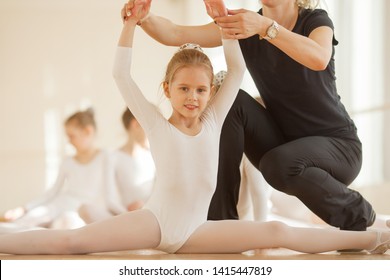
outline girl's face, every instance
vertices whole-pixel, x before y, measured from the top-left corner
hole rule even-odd
[[[205,109],[211,96],[211,78],[209,74],[203,66],[193,66],[189,67],[183,67],[176,72],[170,84],[165,84],[164,87],[165,95],[169,98],[173,108],[173,112],[172,117],[184,118],[189,119],[199,118],[202,113]]]
[[[72,123],[70,123],[65,126],[65,130],[69,141],[72,146],[74,146],[78,153],[79,152],[80,152],[88,149],[92,147],[94,135],[94,129],[92,126],[88,126],[84,128],[81,127],[76,124]]]

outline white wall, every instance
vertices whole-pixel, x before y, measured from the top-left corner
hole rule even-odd
[[[389,113],[388,68],[386,70],[386,62],[390,57],[386,45],[387,35],[390,24],[386,11],[389,7],[389,1],[383,0],[374,0],[370,6],[363,0],[326,0],[331,9],[331,16],[335,24],[335,31],[339,44],[336,49],[336,66],[338,89],[344,103],[351,114],[358,128],[358,132],[363,145],[363,163],[361,172],[354,182],[355,186],[363,187],[388,184],[389,158],[386,153],[388,132],[386,119]]]

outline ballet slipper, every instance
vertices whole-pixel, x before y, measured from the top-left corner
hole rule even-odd
[[[386,233],[384,232],[377,231],[377,236],[375,246],[373,249],[367,251],[371,254],[383,254],[388,250],[390,249],[390,237],[386,237],[388,238],[384,241],[382,241],[382,233]]]

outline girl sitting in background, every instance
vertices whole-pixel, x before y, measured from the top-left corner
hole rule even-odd
[[[75,148],[76,154],[65,158],[60,167],[57,178],[53,186],[41,196],[23,206],[7,211],[4,216],[7,221],[26,228],[33,227],[66,228],[72,228],[84,225],[77,213],[79,207],[85,203],[90,203],[99,204],[104,203],[102,192],[105,181],[105,173],[107,161],[105,152],[101,151],[96,145],[96,124],[93,111],[89,110],[77,112],[67,118],[64,124],[66,133],[70,144]]]

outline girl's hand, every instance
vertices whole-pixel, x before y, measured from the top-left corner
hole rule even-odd
[[[204,0],[204,1],[208,15],[213,19],[218,18],[216,17],[226,16],[228,15],[228,11],[223,1],[224,0]]]
[[[127,20],[131,19],[135,21],[139,24],[146,18],[147,18],[150,11],[151,3],[152,0],[129,0],[127,4],[125,4],[121,11],[121,15],[123,22],[127,21]]]

